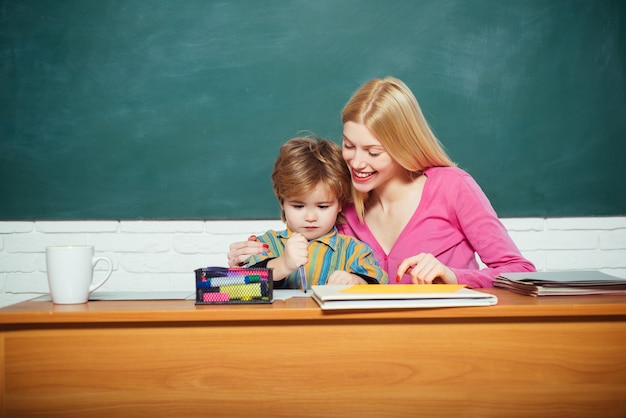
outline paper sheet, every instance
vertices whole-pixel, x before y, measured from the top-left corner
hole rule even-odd
[[[276,301],[281,300],[285,300],[289,299],[293,297],[311,297],[313,292],[309,289],[306,293],[299,289],[273,289],[273,300]]]

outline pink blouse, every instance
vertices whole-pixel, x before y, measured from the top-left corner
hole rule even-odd
[[[371,246],[378,261],[389,274],[389,284],[396,284],[396,275],[399,264],[406,258],[422,253],[430,253],[455,272],[459,283],[475,287],[493,287],[493,280],[501,272],[514,272],[535,271],[534,265],[522,256],[482,190],[472,177],[461,169],[454,167],[433,167],[425,170],[426,180],[421,200],[415,212],[387,255],[381,247],[367,225],[360,223],[353,205],[344,206],[346,223],[338,228],[341,233],[355,237]],[[479,269],[475,256],[476,252],[487,268]],[[405,274],[400,283],[411,283],[410,275]]]

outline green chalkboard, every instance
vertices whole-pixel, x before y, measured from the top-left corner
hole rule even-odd
[[[501,216],[585,216],[626,215],[625,157],[626,153],[626,9],[622,0],[396,0],[392,1],[314,0],[290,1],[132,0],[1,0],[0,11],[0,220],[92,219],[258,219],[280,217],[269,176],[279,145],[302,130],[340,141],[340,110],[357,87],[373,77],[392,75],[402,79],[414,90],[432,127],[455,161],[477,179]]]

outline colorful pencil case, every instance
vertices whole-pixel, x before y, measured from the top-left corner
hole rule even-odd
[[[196,280],[196,304],[248,304],[273,303],[273,285],[272,270],[265,268],[242,268],[208,267],[195,270]]]

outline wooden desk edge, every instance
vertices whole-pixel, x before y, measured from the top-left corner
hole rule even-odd
[[[56,323],[79,324],[149,322],[169,323],[180,322],[192,323],[211,322],[315,320],[320,321],[365,320],[449,320],[533,318],[549,318],[611,317],[615,318],[626,317],[626,296],[559,296],[538,298],[520,295],[501,289],[480,289],[498,297],[499,301],[496,306],[411,309],[332,311],[322,311],[314,300],[307,298],[294,298],[283,301],[275,301],[271,304],[245,305],[195,305],[194,301],[185,300],[153,301],[97,301],[79,305],[55,305],[50,302],[38,301],[26,301],[0,309],[0,329],[22,324],[43,324]]]

